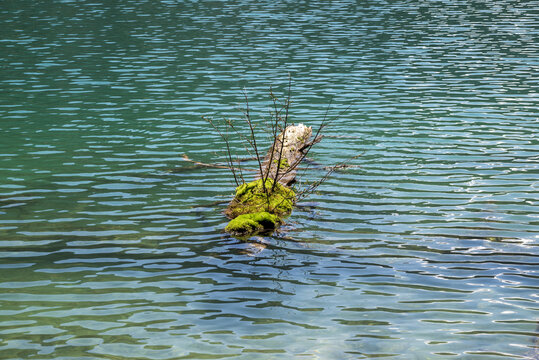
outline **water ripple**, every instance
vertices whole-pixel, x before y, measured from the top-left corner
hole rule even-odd
[[[43,6],[24,0],[2,6],[0,125],[0,271],[0,358],[81,359],[137,357],[143,359],[215,358],[260,359],[387,359],[537,359],[538,264],[538,155],[537,33],[533,5],[504,0],[491,4],[461,1],[430,3],[406,1],[358,2],[345,0],[326,2],[156,2],[124,0],[117,3],[64,1]],[[241,89],[246,88],[254,114],[267,115],[269,84],[277,93],[287,88],[287,72],[293,76],[291,121],[319,125],[331,100],[330,117],[350,105],[325,131],[326,138],[309,154],[317,164],[332,164],[362,153],[349,170],[337,172],[308,199],[301,203],[276,235],[241,241],[225,235],[223,211],[236,186],[225,169],[203,169],[183,160],[182,153],[200,162],[226,162],[219,138],[200,117],[241,117]],[[231,141],[232,150],[246,156],[242,141]],[[324,175],[314,168],[303,175],[306,180]],[[261,136],[261,147],[270,146]]]

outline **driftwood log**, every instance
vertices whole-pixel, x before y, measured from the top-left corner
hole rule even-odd
[[[283,218],[289,215],[295,203],[296,195],[290,187],[296,180],[297,169],[300,162],[304,159],[307,152],[310,147],[321,140],[321,136],[312,139],[312,128],[304,125],[300,124],[287,126],[285,130],[277,136],[261,163],[260,170],[253,182],[241,184],[237,187],[235,197],[229,204],[224,213],[231,221],[224,230],[235,236],[246,237],[262,232],[272,231],[283,222]]]
[[[312,133],[312,128],[303,124],[289,126],[277,137],[272,146],[268,151],[263,161],[263,174],[270,179],[275,180],[282,185],[289,188],[296,180],[297,168],[300,162],[304,159],[305,155],[304,151],[308,148],[321,140],[321,135],[311,141]],[[256,180],[261,178],[259,173]]]

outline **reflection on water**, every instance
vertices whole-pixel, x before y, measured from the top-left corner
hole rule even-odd
[[[118,2],[63,1],[45,5],[24,1],[6,1],[0,11],[0,57],[3,75],[0,79],[0,257],[0,357],[7,359],[199,359],[206,358],[265,359],[508,359],[537,358],[538,258],[538,158],[537,29],[530,5],[509,0],[493,3],[460,1],[193,2],[125,0]],[[181,154],[206,163],[221,159],[219,136],[210,132],[201,115],[234,116],[244,86],[256,111],[265,113],[268,85],[283,88],[290,71],[293,78],[293,121],[318,125],[331,98],[335,114],[352,103],[351,109],[336,120],[312,155],[318,163],[333,163],[364,152],[354,168],[334,174],[312,197],[298,207],[278,234],[244,243],[221,232],[227,221],[221,213],[233,190],[233,182],[226,170],[193,168]]]

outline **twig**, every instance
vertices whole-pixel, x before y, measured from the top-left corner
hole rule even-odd
[[[262,164],[260,158],[256,141],[256,137],[254,132],[254,128],[251,120],[250,113],[249,103],[246,91],[244,90],[243,92],[246,104],[246,108],[244,112],[245,118],[248,124],[250,129],[253,149],[254,149],[259,167],[260,172],[260,176],[263,177],[263,173]],[[263,189],[265,194],[268,195],[268,191],[267,190],[264,182],[262,183]]]
[[[275,113],[275,122],[271,121],[272,131],[272,139],[273,137],[272,147],[270,153],[269,161],[267,167],[267,171],[263,179],[264,184],[269,176],[271,169],[275,152],[275,148],[277,141],[277,135],[278,127],[280,120],[280,114],[283,109],[277,110],[277,103],[278,99],[274,96],[271,86],[270,88],[270,95],[272,99],[273,104]],[[274,182],[277,180],[273,178]]]
[[[318,187],[328,179],[332,173],[339,169],[348,168],[354,165],[348,165],[349,162],[363,155],[363,153],[357,155],[352,157],[341,163],[333,166],[326,167],[327,171],[323,177],[309,185],[297,194],[296,199],[299,200],[304,198],[315,191]]]
[[[241,168],[236,168],[225,165],[213,164],[199,162],[191,159],[185,154],[182,154],[182,157],[185,161],[190,162],[197,165],[202,167],[217,168],[224,169],[237,170],[241,170]],[[249,171],[255,171],[257,170],[249,169],[244,169],[242,170]]]
[[[287,99],[285,101],[285,114],[283,128],[281,143],[275,176],[271,191],[273,192],[277,183],[279,179],[279,171],[281,166],[282,156],[285,140],[286,142],[286,131],[289,115],[290,104],[291,88],[291,76],[289,72],[289,79]],[[271,162],[270,165],[271,168]]]
[[[320,126],[317,130],[314,136],[313,140],[306,144],[300,149],[302,154],[298,160],[288,168],[285,172],[281,177],[281,178],[285,176],[296,168],[303,160],[308,154],[311,148],[317,143],[322,140],[323,136],[319,134],[333,119],[327,121],[327,117],[332,104],[333,98],[331,98],[325,112],[324,117]],[[276,177],[276,181],[281,180]],[[350,106],[344,110],[348,110]]]
[[[227,127],[227,135],[225,136],[224,136],[211,119],[203,117],[203,119],[210,123],[211,126],[217,131],[220,136],[225,142],[227,150],[228,158],[228,162],[230,166],[231,171],[232,171],[235,182],[238,187],[239,183],[236,174],[235,169],[233,166],[232,156],[228,139],[228,126]]]

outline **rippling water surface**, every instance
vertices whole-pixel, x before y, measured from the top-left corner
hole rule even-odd
[[[194,1],[3,1],[0,10],[0,272],[0,359],[538,359],[537,325],[539,304],[538,111],[539,38],[536,3],[524,1]],[[311,153],[316,163],[331,164],[362,153],[352,168],[335,174],[295,211],[278,234],[243,242],[225,235],[223,210],[235,186],[227,170],[193,167],[181,154],[202,162],[223,161],[222,143],[200,116],[235,117],[245,87],[255,113],[267,115],[268,87],[284,93],[289,71],[292,77],[292,121],[318,126],[332,98],[331,117],[350,106],[326,131],[327,136]],[[314,170],[307,178],[324,175]]]

